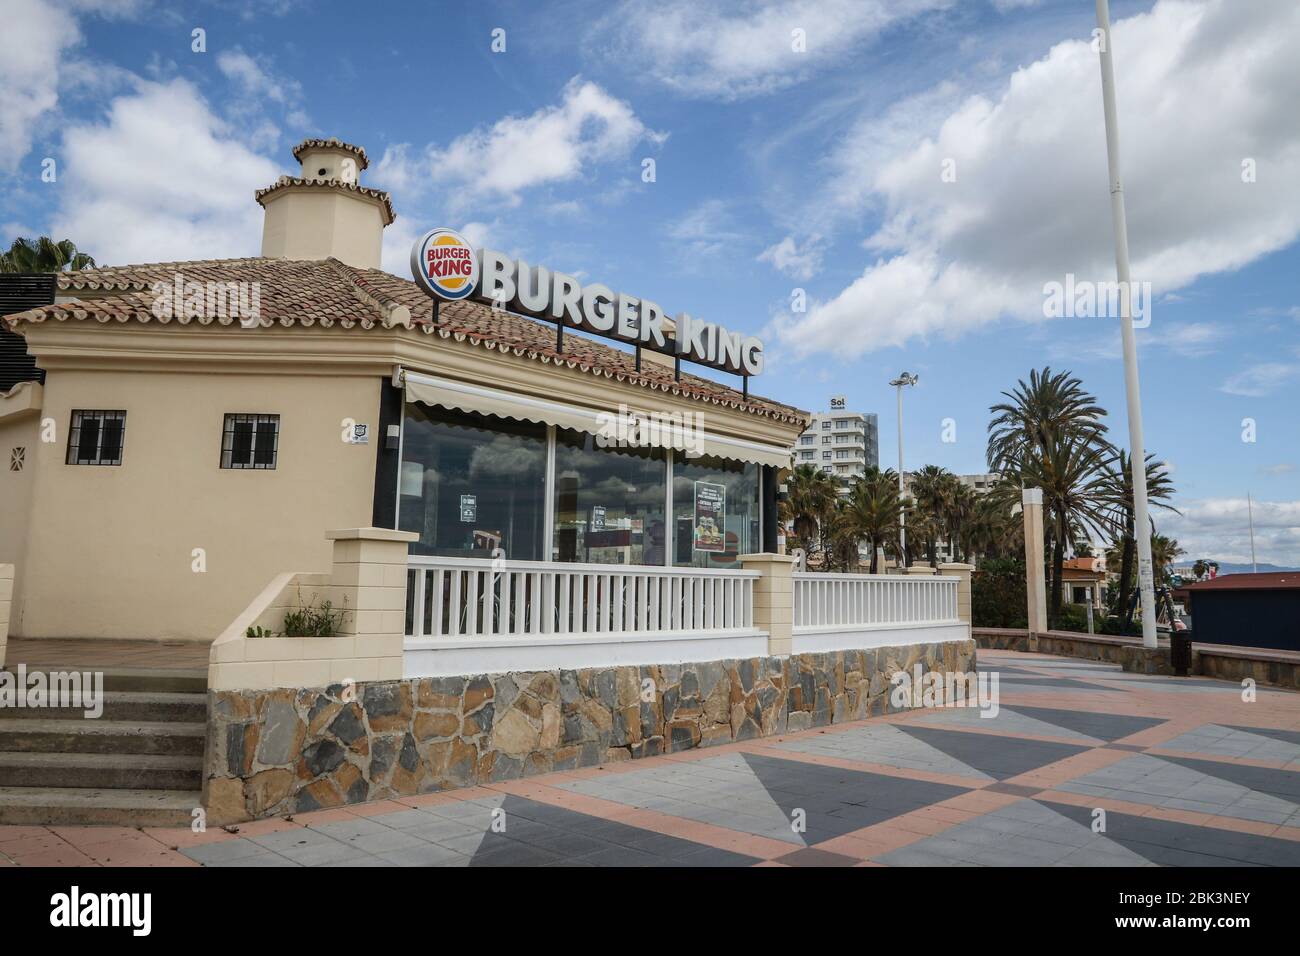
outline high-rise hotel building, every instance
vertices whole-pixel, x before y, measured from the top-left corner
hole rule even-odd
[[[799,437],[793,450],[795,465],[810,464],[836,477],[840,482],[842,491],[846,491],[852,479],[863,475],[868,466],[879,467],[877,414],[850,411],[843,409],[843,399],[833,398],[831,411],[814,414],[810,425]]]

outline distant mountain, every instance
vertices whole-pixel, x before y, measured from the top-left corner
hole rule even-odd
[[[1250,573],[1257,569],[1250,564],[1219,562],[1219,575],[1239,573]],[[1257,567],[1258,572],[1262,573],[1271,572],[1285,572],[1300,571],[1298,567],[1279,566],[1260,562]],[[1180,560],[1179,566],[1192,566],[1196,561],[1185,562]],[[1209,561],[1213,559],[1203,559]]]

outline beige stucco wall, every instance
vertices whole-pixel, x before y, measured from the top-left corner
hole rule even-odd
[[[332,549],[323,534],[328,527],[371,524],[376,446],[343,443],[341,421],[347,417],[377,427],[380,378],[345,374],[234,374],[62,369],[49,374],[42,414],[57,423],[58,442],[36,445],[34,464],[40,477],[31,506],[32,532],[23,564],[22,602],[11,631],[24,637],[75,636],[212,640],[273,577],[286,569],[329,567]],[[277,413],[281,418],[278,466],[273,470],[235,470],[219,468],[223,419],[226,412]],[[72,409],[125,409],[127,413],[122,466],[70,466],[63,463]],[[194,548],[203,548],[207,571],[194,571]]]
[[[49,374],[41,409],[28,420],[52,419],[58,430],[54,443],[32,443],[27,465],[32,502],[0,500],[0,529],[19,527],[26,507],[30,529],[25,549],[20,539],[9,546],[18,572],[12,633],[33,637],[70,636],[212,640],[280,573],[330,567],[329,528],[368,526],[372,521],[381,385],[397,366],[601,410],[625,403],[638,411],[704,412],[708,432],[789,447],[803,423],[784,423],[473,344],[405,328],[241,327],[149,322],[52,321],[23,327],[29,348]],[[221,431],[226,412],[277,413],[281,416],[280,458],[275,471],[224,470],[219,467]],[[123,466],[66,466],[67,430],[72,409],[126,409]],[[356,447],[341,440],[343,418],[372,425],[371,444]],[[194,548],[205,549],[206,572],[192,571]]]
[[[308,187],[291,187],[266,198],[262,255],[300,260],[313,260],[331,257],[360,268],[379,268],[384,224],[381,204],[377,200],[342,190]]]
[[[20,599],[25,555],[29,534],[31,496],[35,481],[34,455],[39,436],[42,389],[38,383],[24,383],[0,397],[0,564],[12,564],[14,568],[11,619],[17,623],[21,613]],[[24,449],[24,461],[21,472],[12,470],[12,458],[15,447]],[[20,633],[15,623],[11,630]]]

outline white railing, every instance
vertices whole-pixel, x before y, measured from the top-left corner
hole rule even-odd
[[[887,575],[837,574],[813,572],[794,572],[793,623],[795,628],[829,628],[920,625],[958,621],[958,577]]]
[[[760,573],[751,571],[523,561],[501,561],[411,555],[408,560],[407,639],[455,637],[518,637],[528,635],[682,633],[752,629],[753,587]]]

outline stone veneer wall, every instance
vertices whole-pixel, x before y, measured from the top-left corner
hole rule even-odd
[[[965,641],[700,663],[381,681],[307,689],[210,692],[204,799],[210,822],[217,824],[459,787],[784,733],[883,714],[889,710],[890,674],[920,663],[925,671],[974,672],[975,642]]]
[[[1193,672],[1206,676],[1228,680],[1239,681],[1249,678],[1260,684],[1300,690],[1300,655],[1294,652],[1263,650],[1254,655],[1232,648],[1217,648],[1207,645],[1193,644]]]
[[[1019,629],[974,628],[971,635],[980,648],[995,650],[1009,650],[1021,652],[1035,652],[1066,657],[1122,663],[1121,651],[1127,647],[1141,648],[1141,640],[1125,640],[1109,635],[1090,635],[1071,632],[1050,631],[1033,635],[1027,630]]]
[[[1089,635],[1066,632],[1050,632],[1036,636],[1036,647],[1032,641],[1033,637],[1028,630],[974,628],[971,633],[978,646],[985,649],[1043,653],[1059,656],[1118,663],[1125,671],[1168,675],[1173,673],[1167,644],[1153,650],[1144,648],[1138,639],[1124,639],[1111,635]],[[1189,674],[1236,681],[1251,678],[1259,684],[1300,690],[1300,655],[1294,652],[1193,643]]]

